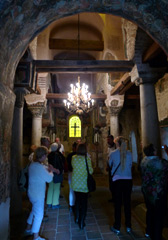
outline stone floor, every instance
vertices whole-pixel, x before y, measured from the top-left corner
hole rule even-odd
[[[121,232],[118,236],[114,233],[110,231],[110,227],[113,223],[114,219],[113,216],[114,212],[113,203],[107,201],[111,198],[108,188],[108,179],[100,174],[99,176],[95,176],[97,184],[97,190],[89,196],[87,216],[86,219],[86,226],[84,230],[80,230],[77,224],[74,223],[74,218],[73,213],[70,213],[68,205],[68,190],[67,177],[65,176],[64,182],[64,186],[61,190],[61,194],[63,195],[63,198],[60,198],[60,202],[61,208],[55,210],[47,209],[47,214],[49,218],[47,222],[43,222],[41,228],[41,235],[50,240],[90,240],[94,239],[99,240],[107,240],[111,239],[116,240],[129,240],[134,239],[143,240],[147,239],[144,237],[145,229],[145,224],[142,217],[141,219],[137,214],[143,215],[142,211],[141,213],[142,208],[137,210],[137,206],[144,206],[143,197],[140,190],[140,186],[134,186],[132,196],[132,228],[133,230],[131,234],[126,233],[125,228],[124,222],[124,218],[122,218],[122,223]],[[26,220],[28,214],[31,207],[26,197],[25,196],[23,214],[21,218],[12,219],[11,230],[11,240],[17,240],[24,239],[31,240],[31,237],[23,237],[23,232],[25,228]],[[168,236],[164,239],[168,239]]]

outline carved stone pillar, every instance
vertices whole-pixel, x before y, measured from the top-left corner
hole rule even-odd
[[[14,215],[18,214],[21,212],[22,202],[21,194],[18,190],[17,182],[17,178],[19,171],[23,166],[22,162],[23,148],[23,112],[24,100],[24,96],[30,92],[24,88],[17,88],[14,90],[16,97],[13,121],[12,133],[11,150],[11,183],[12,181],[11,188],[11,214]]]
[[[110,117],[110,134],[114,136],[115,137],[117,137],[119,134],[119,114],[123,106],[124,100],[124,95],[119,95],[121,96],[111,96],[107,102],[106,100],[106,105],[108,108],[109,113]]]
[[[45,107],[45,103],[39,103],[32,105],[28,106],[28,108],[31,112],[33,116],[32,123],[32,144],[39,146],[40,145],[40,141],[42,134],[42,115]]]
[[[158,155],[161,155],[160,138],[160,133],[158,117],[157,105],[156,100],[155,89],[154,85],[158,79],[160,79],[164,74],[164,72],[161,68],[160,72],[158,69],[154,69],[150,68],[148,64],[142,64],[139,60],[139,63],[137,59],[138,64],[134,67],[130,75],[131,75],[131,81],[135,83],[138,87],[139,85],[140,93],[140,100],[141,122],[141,127],[142,143],[143,147],[151,143],[157,148]]]
[[[32,123],[32,144],[39,146],[40,146],[40,142],[42,134],[42,115],[44,111],[46,105],[46,101],[44,97],[40,95],[32,94],[28,95],[27,95],[25,99],[26,99],[26,103],[28,104],[28,108],[31,112],[33,116]]]
[[[119,136],[119,114],[122,108],[122,106],[118,106],[120,107],[111,107],[109,108],[110,114],[110,134],[114,136],[114,138],[118,136]]]

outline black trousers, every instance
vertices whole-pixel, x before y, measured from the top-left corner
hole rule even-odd
[[[112,200],[113,198],[113,194],[114,196],[113,189],[113,183],[111,175],[111,169],[110,166],[108,170],[109,180],[109,189],[112,195]]]
[[[75,199],[76,197],[75,204],[76,218],[80,219],[78,220],[80,221],[84,221],[86,216],[87,210],[87,209],[88,193],[80,192],[75,192]]]
[[[122,203],[124,204],[125,222],[126,227],[132,228],[131,227],[131,200],[132,184],[132,180],[122,179],[124,180],[117,180],[113,182],[114,203],[115,213],[115,217],[114,228],[117,228],[115,229],[120,230],[121,224],[121,209]]]
[[[144,196],[146,206],[147,210],[146,215],[146,234],[147,232],[150,236],[152,240],[162,240],[162,234],[164,218],[166,213],[167,205],[166,207],[167,200],[166,193],[161,199],[157,200],[155,204],[153,204],[147,199],[145,195]]]

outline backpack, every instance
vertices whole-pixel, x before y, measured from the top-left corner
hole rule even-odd
[[[30,164],[28,164],[25,168],[21,169],[18,175],[18,179],[17,180],[19,191],[24,192],[26,192],[28,188],[28,169]]]

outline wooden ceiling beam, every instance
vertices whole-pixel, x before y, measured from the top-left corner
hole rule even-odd
[[[119,95],[123,95],[130,87],[134,85],[134,83],[130,81],[131,82],[129,82],[124,86],[123,87],[120,91],[119,89]]]
[[[118,93],[122,90],[120,89],[123,89],[130,80],[131,78],[129,74],[130,73],[125,73],[121,78],[119,81],[111,91],[111,95],[119,94]]]
[[[76,50],[81,49],[79,50],[94,51],[103,51],[104,49],[104,41],[86,40],[79,40],[79,43],[77,39],[56,39],[50,38],[49,41],[49,48],[51,49],[68,50]]]
[[[65,93],[47,93],[46,96],[47,99],[57,99],[57,100],[61,99],[65,99],[69,96]],[[94,99],[100,100],[104,100],[108,97],[104,94],[91,94],[91,98]]]
[[[125,95],[126,99],[135,100],[135,99],[138,100],[140,99],[140,96],[135,94],[134,95],[128,94],[130,95]]]
[[[36,68],[65,68],[69,67],[76,68],[83,67],[92,68],[109,67],[114,68],[114,67],[118,68],[123,67],[127,68],[131,68],[134,66],[134,62],[130,60],[131,61],[123,60],[34,60],[33,63],[35,64]]]
[[[51,103],[50,106],[52,108],[64,108],[65,107],[64,103]]]
[[[39,68],[35,70],[37,71],[35,72],[42,73],[47,73],[45,72],[54,73],[85,73],[89,74],[94,73],[104,73],[121,72],[130,72],[131,70],[131,68]]]
[[[158,55],[162,50],[160,46],[155,42],[146,50],[148,51],[145,51],[144,55],[143,53],[142,62],[144,63],[152,59]]]
[[[108,72],[130,72],[132,69],[134,65],[133,61],[115,60],[104,60],[106,61],[100,60],[33,60],[34,64],[36,68],[36,71],[40,73],[41,72],[65,72],[81,72],[85,73]]]

